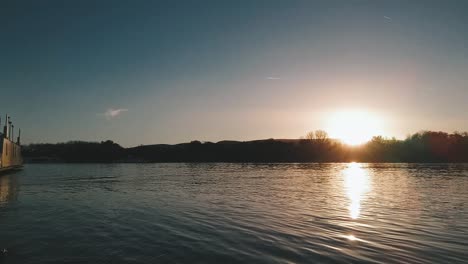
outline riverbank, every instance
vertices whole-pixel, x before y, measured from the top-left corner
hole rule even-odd
[[[441,132],[421,132],[413,135],[404,140],[388,139],[376,137],[367,143],[359,146],[350,146],[331,139],[272,139],[248,141],[235,141],[205,142],[195,141],[172,145],[167,144],[147,145],[129,148],[124,148],[111,141],[105,141],[100,143],[75,141],[66,143],[52,144],[32,144],[24,147],[23,154],[27,163],[103,163],[135,163],[158,162],[251,162],[256,163],[271,162],[275,163],[282,162],[383,162],[396,163],[400,162],[411,163],[463,163],[468,162],[468,134],[449,134]]]

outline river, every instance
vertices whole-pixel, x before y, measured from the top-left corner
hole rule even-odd
[[[354,163],[332,164],[251,164],[196,164],[29,164],[21,171],[0,176],[0,251],[0,263],[461,263],[468,260],[468,164],[364,164]]]

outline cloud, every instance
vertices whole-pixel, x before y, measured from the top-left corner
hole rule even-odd
[[[128,109],[124,109],[122,108],[118,109],[109,108],[106,112],[101,115],[105,116],[107,119],[111,119],[116,117],[123,113],[128,111]]]
[[[384,18],[390,21],[392,21],[392,18],[387,16],[383,16]]]
[[[274,77],[270,76],[265,78],[268,80],[279,80],[282,78],[276,77]]]

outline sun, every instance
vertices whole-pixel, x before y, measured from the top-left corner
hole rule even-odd
[[[344,111],[336,112],[330,115],[327,120],[328,125],[326,129],[331,138],[335,138],[341,140],[343,143],[351,145],[359,145],[368,142],[374,136],[382,135],[382,118],[380,118],[370,112],[350,110],[351,111]]]

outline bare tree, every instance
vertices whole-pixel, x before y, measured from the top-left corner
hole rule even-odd
[[[305,137],[305,139],[321,144],[324,144],[329,142],[329,139],[328,134],[326,131],[322,130],[315,130],[317,131],[312,131],[307,133]]]
[[[315,140],[315,133],[312,131],[308,132],[305,136],[305,139],[312,141]]]
[[[329,141],[328,133],[326,131],[322,130],[316,130],[315,133],[315,139],[318,143],[323,144],[328,143]]]

